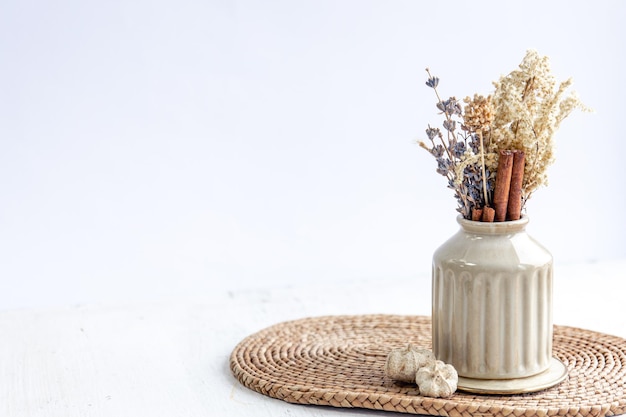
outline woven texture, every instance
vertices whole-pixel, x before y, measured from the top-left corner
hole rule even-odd
[[[292,403],[324,405],[338,407],[352,407],[441,416],[526,416],[608,416],[626,413],[626,339],[572,327],[554,326],[553,354],[567,366],[569,371],[567,379],[557,386],[537,393],[507,396],[466,394],[458,391],[448,399],[421,397],[415,385],[395,382],[385,376],[384,369],[387,354],[391,349],[405,346],[409,342],[420,347],[431,349],[431,326],[429,317],[416,316],[365,315],[361,316],[333,316],[310,318],[281,323],[265,329],[242,340],[233,351],[230,358],[230,368],[237,379],[247,387],[268,396]]]

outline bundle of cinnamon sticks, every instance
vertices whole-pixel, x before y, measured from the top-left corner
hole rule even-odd
[[[523,151],[515,150],[504,150],[499,152],[499,157],[493,203],[494,207],[486,206],[482,208],[474,208],[472,211],[472,220],[486,222],[500,222],[510,220],[517,220],[521,218],[522,195],[522,185],[524,172],[525,158]]]

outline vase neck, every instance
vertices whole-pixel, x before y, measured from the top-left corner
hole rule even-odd
[[[529,220],[527,216],[522,216],[522,218],[514,221],[496,222],[483,222],[468,220],[459,215],[457,221],[463,230],[470,233],[495,235],[516,233],[524,231],[527,224],[528,224]]]

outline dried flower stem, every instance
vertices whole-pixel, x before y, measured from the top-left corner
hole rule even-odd
[[[478,132],[480,143],[481,168],[482,170],[482,178],[484,198],[485,206],[489,206],[489,200],[487,188],[487,183],[484,154],[484,149],[483,136],[481,131]]]

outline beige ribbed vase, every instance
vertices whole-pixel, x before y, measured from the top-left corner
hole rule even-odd
[[[516,221],[485,223],[466,220],[459,216],[460,230],[436,251],[433,258],[432,308],[433,350],[437,358],[453,365],[461,377],[480,379],[504,379],[523,378],[538,374],[548,369],[552,354],[552,255],[524,231],[529,219],[525,217]]]

